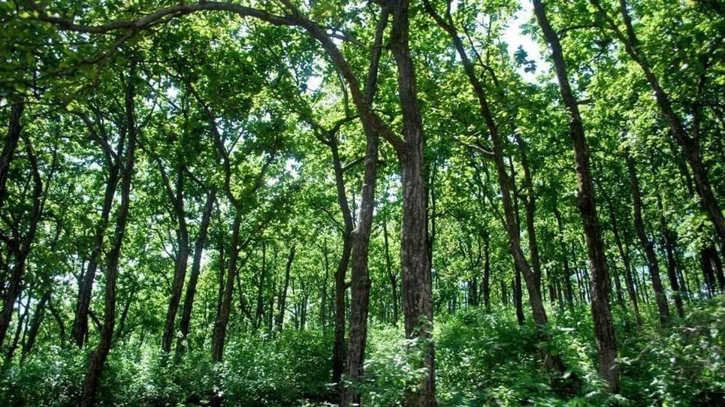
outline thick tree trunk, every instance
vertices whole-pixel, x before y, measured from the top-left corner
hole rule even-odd
[[[592,281],[591,287],[592,311],[597,345],[600,374],[607,380],[611,392],[615,393],[619,392],[619,376],[616,362],[617,352],[616,340],[609,301],[609,281],[606,265],[605,251],[602,243],[597,216],[593,180],[590,169],[589,150],[586,142],[583,124],[579,112],[577,102],[571,89],[562,51],[558,36],[551,26],[547,17],[544,5],[540,0],[534,0],[534,11],[545,38],[551,49],[562,98],[570,116],[569,125],[575,154],[577,179],[579,184],[578,197],[578,205],[582,218],[588,250]]]
[[[191,272],[187,287],[180,324],[181,335],[178,349],[183,351],[184,344],[190,331],[190,325],[193,306],[198,280],[201,270],[201,264],[202,256],[207,236],[215,199],[215,190],[207,192],[207,196],[202,217],[202,221],[200,225],[199,234],[195,243],[194,254]]]
[[[422,407],[436,406],[435,391],[434,347],[432,340],[433,316],[433,308],[430,253],[428,236],[427,193],[425,173],[424,150],[425,139],[422,119],[418,105],[415,69],[409,46],[409,0],[394,0],[391,7],[393,22],[389,45],[397,65],[398,77],[398,89],[403,118],[403,132],[405,144],[398,152],[402,174],[401,178],[403,201],[401,252],[403,309],[405,318],[405,332],[407,338],[417,338],[423,367],[428,371],[419,384],[417,392],[407,394],[407,404]]]
[[[125,232],[129,209],[131,184],[134,170],[134,160],[137,132],[135,125],[134,99],[135,93],[135,68],[132,66],[127,85],[125,102],[127,119],[126,128],[128,136],[128,146],[121,184],[121,202],[117,216],[114,241],[108,254],[107,259],[104,316],[104,321],[101,327],[100,338],[98,346],[91,354],[81,399],[81,407],[91,407],[95,405],[95,398],[105,363],[112,344],[115,320],[116,286],[118,274],[118,268],[122,245],[124,240]]]
[[[635,228],[638,237],[642,248],[645,253],[647,259],[649,272],[658,308],[659,319],[661,324],[665,324],[670,320],[669,308],[665,292],[661,280],[658,260],[655,253],[653,241],[649,239],[646,233],[642,212],[642,202],[640,192],[639,184],[633,159],[629,154],[625,157],[629,175],[632,190]]]

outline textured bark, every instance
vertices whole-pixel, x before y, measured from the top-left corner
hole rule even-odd
[[[654,250],[654,245],[653,241],[649,239],[646,233],[642,212],[642,203],[640,190],[634,162],[631,156],[627,155],[626,160],[630,181],[632,191],[635,229],[642,248],[646,256],[650,276],[658,309],[660,323],[664,325],[668,322],[670,317],[668,304],[665,291],[661,281],[658,259]]]
[[[347,351],[347,372],[349,381],[356,383],[363,374],[365,353],[367,338],[367,321],[369,312],[370,290],[370,282],[368,266],[369,250],[369,244],[373,221],[377,172],[378,150],[378,134],[373,127],[364,121],[363,125],[366,136],[366,149],[364,163],[363,185],[361,192],[361,202],[356,230],[352,234],[351,304],[349,341]],[[382,49],[383,35],[388,22],[389,10],[384,8],[377,26],[364,93],[365,102],[371,105],[377,86],[378,67]],[[343,386],[341,396],[343,407],[361,402],[353,387]]]
[[[135,67],[131,67],[125,96],[126,118],[126,130],[128,137],[128,142],[121,184],[121,201],[117,216],[114,240],[107,257],[104,315],[104,320],[100,332],[99,344],[90,356],[81,399],[81,407],[94,407],[97,390],[108,354],[111,348],[115,321],[116,287],[119,261],[123,242],[129,209],[131,184],[134,168],[137,131],[135,123],[134,101],[135,91]]]
[[[534,0],[534,11],[544,36],[552,51],[552,56],[562,98],[569,115],[570,135],[574,149],[578,187],[578,204],[583,223],[591,272],[591,305],[594,324],[600,373],[607,381],[611,392],[615,393],[619,392],[619,374],[616,362],[617,352],[616,340],[609,301],[609,281],[606,265],[605,251],[601,239],[596,208],[593,180],[591,173],[588,147],[586,142],[584,129],[577,102],[571,89],[558,34],[552,28],[546,15],[545,7],[541,0]]]
[[[180,324],[181,336],[178,349],[182,350],[190,329],[190,325],[193,306],[198,280],[201,270],[201,261],[204,248],[206,241],[215,199],[215,191],[211,190],[207,194],[202,220],[194,249],[194,254],[191,272],[187,287]]]
[[[405,332],[407,338],[417,338],[421,355],[422,367],[426,369],[426,374],[419,383],[417,392],[407,394],[407,405],[426,407],[436,405],[435,392],[434,346],[432,341],[433,309],[431,270],[431,263],[428,238],[427,193],[425,173],[424,150],[425,139],[422,119],[418,104],[415,70],[409,47],[409,0],[391,0],[392,28],[389,45],[396,62],[398,77],[398,90],[403,119],[404,147],[398,150],[402,173],[401,180],[403,198],[401,252],[403,309],[405,318]]]

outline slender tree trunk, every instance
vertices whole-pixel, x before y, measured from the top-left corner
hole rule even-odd
[[[234,208],[234,217],[232,229],[232,235],[229,250],[229,258],[226,278],[222,280],[224,284],[217,318],[215,322],[212,340],[212,358],[214,362],[221,362],[223,358],[223,354],[226,332],[230,316],[233,296],[234,284],[236,278],[238,257],[239,257],[239,237],[241,221],[241,216],[239,208]]]
[[[469,58],[462,41],[458,34],[449,10],[444,17],[439,15],[428,0],[424,0],[424,5],[427,11],[441,28],[448,33],[462,62],[463,67],[479,103],[479,110],[489,132],[493,146],[493,157],[497,173],[502,196],[506,227],[509,240],[509,249],[515,261],[517,270],[523,273],[529,294],[529,300],[541,340],[547,342],[551,341],[551,335],[547,334],[544,328],[548,321],[541,297],[540,282],[540,271],[530,267],[523,254],[520,243],[519,228],[519,223],[515,216],[516,205],[512,201],[511,193],[515,195],[515,189],[512,178],[507,174],[504,161],[503,142],[489,107],[485,89],[475,71],[474,65]],[[561,357],[544,353],[544,360],[547,367],[563,371],[564,365]],[[534,247],[536,253],[532,253],[532,260],[538,264],[538,247]],[[535,204],[532,198],[531,207],[526,209],[535,210]],[[535,236],[530,244],[536,245]],[[521,304],[517,301],[517,310]]]
[[[12,102],[9,125],[2,152],[0,156],[0,208],[2,208],[7,194],[6,185],[12,160],[19,141],[22,128],[21,120],[25,106],[24,98],[20,97],[17,101]]]
[[[633,279],[632,274],[632,269],[628,253],[624,249],[620,235],[616,215],[614,211],[614,207],[611,200],[607,200],[610,214],[610,221],[612,226],[612,230],[619,254],[624,266],[625,276],[625,285],[632,310],[634,314],[636,323],[638,327],[642,326],[642,321]]]
[[[131,184],[134,170],[134,160],[137,132],[135,125],[134,99],[135,93],[135,66],[132,66],[127,85],[125,102],[127,119],[126,128],[128,136],[128,146],[121,184],[121,202],[117,216],[114,241],[108,254],[107,259],[104,316],[104,321],[101,327],[100,338],[98,346],[91,354],[81,399],[81,407],[91,407],[95,405],[95,398],[105,363],[112,344],[115,320],[116,286],[118,274],[118,268],[122,245],[124,240],[126,226],[129,209]]]
[[[173,205],[178,228],[177,232],[178,250],[177,257],[175,263],[175,270],[171,293],[164,326],[164,331],[162,339],[162,351],[167,353],[171,351],[171,347],[173,343],[175,335],[175,322],[178,309],[183,291],[190,248],[188,228],[186,222],[186,215],[183,198],[184,191],[183,184],[183,166],[178,167],[178,175],[176,185],[176,192],[172,191],[170,184],[161,167],[163,178],[167,185],[168,193]]]
[[[607,380],[611,392],[615,393],[619,392],[619,376],[616,362],[617,352],[616,340],[608,296],[609,292],[609,280],[607,272],[605,253],[601,238],[597,216],[593,180],[590,168],[589,153],[582,121],[579,112],[577,102],[571,89],[562,51],[558,36],[551,26],[547,17],[544,5],[540,0],[534,0],[534,11],[545,38],[551,49],[562,98],[570,116],[570,134],[574,147],[578,185],[578,205],[582,217],[587,244],[592,278],[591,290],[592,300],[592,311],[597,345],[600,374]]]
[[[92,294],[94,279],[103,248],[103,244],[105,233],[107,228],[119,177],[119,167],[114,163],[109,163],[109,173],[105,191],[101,215],[100,219],[95,232],[94,244],[86,271],[82,275],[76,308],[74,321],[71,330],[71,335],[75,343],[78,347],[82,347],[85,342],[86,336],[88,332],[88,315]]]
[[[278,303],[279,311],[276,320],[277,330],[280,331],[283,329],[287,293],[289,285],[290,278],[290,274],[295,255],[296,250],[296,246],[293,244],[290,249],[287,260],[285,271],[285,276],[283,286]]]
[[[525,317],[523,311],[523,298],[521,278],[521,272],[516,264],[514,264],[515,273],[515,277],[511,284],[514,288],[514,301],[516,312],[517,320],[519,325],[524,325],[525,321]]]
[[[571,273],[569,265],[566,243],[564,237],[563,224],[559,210],[555,203],[554,208],[554,214],[557,222],[558,232],[558,238],[560,245],[561,254],[563,262],[564,271],[565,293],[567,302],[570,307],[573,307],[574,303],[574,297],[573,288],[571,282]]]
[[[202,220],[200,225],[199,234],[195,243],[193,260],[191,272],[187,287],[180,324],[181,335],[177,349],[183,351],[185,342],[190,330],[190,325],[193,306],[196,289],[201,269],[201,263],[204,247],[206,243],[207,236],[215,199],[215,190],[211,190],[207,194]]]
[[[713,224],[721,242],[725,244],[725,217],[714,195],[700,151],[699,132],[700,100],[694,100],[693,123],[692,135],[687,132],[681,118],[674,110],[669,96],[662,88],[658,79],[651,69],[650,64],[640,45],[633,27],[626,0],[619,0],[621,16],[625,26],[625,32],[621,31],[616,23],[603,8],[598,0],[589,0],[605,20],[615,36],[622,44],[634,62],[638,64],[642,70],[647,81],[654,92],[655,99],[673,134],[675,139],[681,148],[694,176],[695,185],[702,205],[709,218]]]
[[[393,273],[392,268],[392,261],[390,253],[389,242],[387,228],[387,219],[384,219],[383,224],[383,232],[386,262],[386,268],[391,287],[391,298],[393,321],[394,325],[397,325],[399,320],[398,311],[398,288],[397,273]]]
[[[646,233],[642,212],[642,205],[639,184],[633,159],[627,153],[626,160],[632,191],[633,200],[635,229],[642,248],[645,253],[647,259],[649,272],[658,308],[659,319],[661,324],[665,324],[670,320],[669,308],[665,292],[661,280],[658,260],[655,253],[653,243],[648,237]]]
[[[490,301],[490,282],[491,278],[490,259],[490,236],[486,235],[484,243],[484,274],[482,284],[482,291],[484,304],[486,312],[489,313],[491,312]]]
[[[262,242],[262,264],[261,268],[258,288],[256,308],[255,317],[253,321],[254,329],[259,329],[263,321],[264,311],[264,295],[265,279],[267,270],[266,261],[266,242]],[[274,311],[273,309],[270,309],[270,313]]]
[[[27,338],[23,345],[21,361],[24,361],[28,354],[30,353],[36,342],[37,336],[44,318],[45,309],[51,297],[51,292],[49,289],[41,298],[36,308],[33,316],[33,320],[30,327]]]
[[[347,365],[348,379],[355,384],[363,374],[365,353],[367,338],[367,321],[369,312],[370,290],[370,282],[368,266],[369,250],[369,244],[373,221],[377,172],[378,148],[378,133],[365,121],[363,125],[366,136],[366,150],[364,164],[363,186],[361,192],[361,202],[357,227],[352,236],[352,258],[351,301],[349,344],[347,351]],[[383,34],[388,22],[389,10],[383,9],[377,26],[375,39],[372,50],[368,76],[365,87],[364,95],[366,103],[371,104],[377,85],[377,75],[379,61],[382,51]],[[341,397],[343,406],[349,406],[360,401],[353,387],[343,386]]]
[[[32,170],[33,185],[32,200],[32,209],[30,213],[27,232],[23,235],[18,235],[14,232],[8,244],[8,248],[13,257],[10,273],[10,278],[7,282],[7,287],[3,292],[3,307],[0,313],[0,347],[2,347],[11,322],[15,302],[22,292],[27,259],[31,251],[37,229],[43,210],[43,186],[35,153],[30,138],[26,143],[26,150]]]

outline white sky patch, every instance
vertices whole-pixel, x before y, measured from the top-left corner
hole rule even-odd
[[[529,35],[523,34],[522,29],[522,25],[528,22],[531,18],[533,14],[533,7],[529,0],[524,0],[521,4],[521,8],[510,21],[503,35],[503,39],[508,45],[508,51],[511,58],[518,49],[520,45],[528,55],[528,59],[536,61],[536,72],[525,72],[523,66],[518,68],[518,73],[528,82],[535,83],[537,73],[548,70],[548,63],[543,59],[539,45],[535,43]]]

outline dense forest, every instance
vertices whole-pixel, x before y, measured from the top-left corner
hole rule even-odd
[[[7,406],[594,406],[725,406],[725,3],[721,0],[347,0],[244,0],[187,2],[183,0],[4,0],[0,2],[0,346],[0,405]]]

